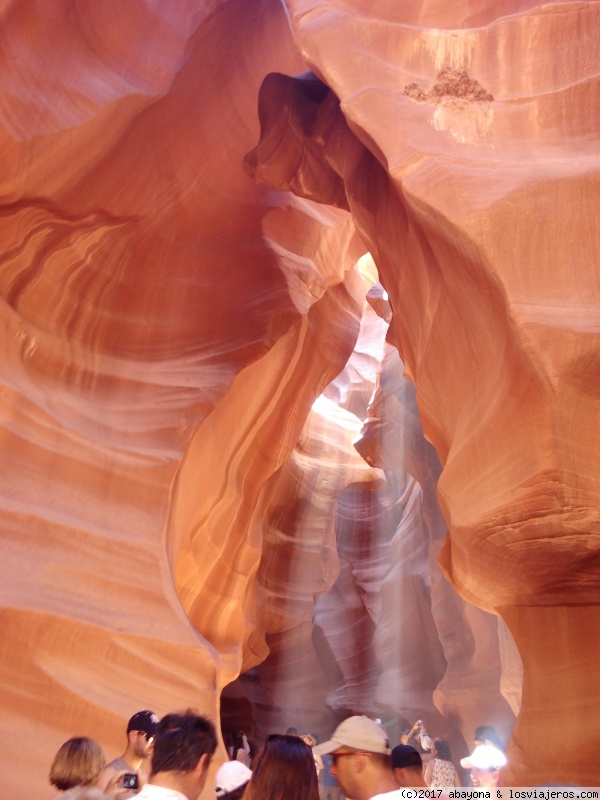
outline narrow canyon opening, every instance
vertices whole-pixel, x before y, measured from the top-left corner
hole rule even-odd
[[[420,717],[432,733],[447,738],[458,756],[470,750],[459,729],[480,724],[482,717],[507,741],[519,706],[521,673],[520,659],[509,634],[497,618],[464,602],[442,575],[437,557],[447,529],[436,498],[436,484],[441,468],[436,452],[423,436],[412,382],[406,378],[398,350],[385,341],[393,310],[368,252],[352,267],[366,284],[359,331],[349,360],[313,404],[294,449],[272,478],[257,580],[261,591],[261,619],[256,622],[266,633],[267,656],[224,688],[221,697],[221,723],[225,744],[236,751],[243,733],[251,747],[260,745],[269,733],[286,731],[290,727],[322,739],[346,716],[359,713],[380,717],[394,740]]]

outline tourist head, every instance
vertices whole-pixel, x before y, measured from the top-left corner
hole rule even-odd
[[[404,744],[399,744],[391,750],[391,758],[392,768],[397,781],[401,787],[411,787],[424,785],[423,774],[423,763],[421,755],[415,748],[410,745]]]
[[[451,754],[450,746],[447,740],[440,737],[434,738],[434,754],[436,758],[447,761],[452,761]]]
[[[49,778],[51,784],[63,792],[76,786],[94,786],[105,766],[105,756],[101,746],[95,741],[87,737],[73,737],[64,743],[58,751],[51,766]]]
[[[153,712],[149,710],[141,710],[132,716],[129,721],[127,726],[128,748],[134,756],[143,759],[152,757],[154,739],[159,720],[158,716]]]
[[[330,740],[316,746],[315,751],[318,755],[332,754],[341,749],[375,753],[389,756],[391,752],[389,748],[389,743],[386,731],[379,723],[365,716],[352,716],[343,721],[335,730]]]
[[[461,767],[470,769],[471,780],[474,787],[488,788],[497,786],[499,778],[499,770],[508,762],[502,751],[492,745],[487,745],[483,744],[476,747],[471,755],[465,758],[461,759]]]
[[[420,754],[416,749],[410,745],[399,744],[391,750],[392,766],[393,769],[399,769],[413,767],[422,768],[422,758]]]
[[[493,726],[483,725],[476,728],[474,734],[474,740],[473,742],[475,746],[482,745],[482,744],[491,745],[501,750],[503,749],[498,735],[495,728]]]
[[[214,725],[210,720],[190,709],[181,713],[172,713],[163,717],[158,724],[155,734],[150,783],[161,786],[166,784],[171,788],[175,788],[191,800],[195,800],[200,794],[206,780],[207,770],[217,745],[216,735]]]
[[[246,765],[239,761],[235,760],[226,762],[219,767],[215,776],[215,796],[221,800],[240,800],[251,777],[252,773]]]
[[[251,779],[244,795],[244,800],[319,800],[318,781],[312,749],[298,735],[280,734],[268,735],[265,745],[256,762]]]
[[[337,727],[329,740],[315,747],[314,752],[319,755],[330,755],[332,760],[330,774],[335,777],[346,798],[357,800],[394,788],[391,766],[389,743],[386,731],[378,722],[365,716],[352,716],[345,720]],[[390,788],[377,789],[382,785]]]

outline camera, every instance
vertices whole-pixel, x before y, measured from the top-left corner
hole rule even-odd
[[[135,773],[126,773],[122,778],[121,784],[122,788],[138,789],[138,775]]]

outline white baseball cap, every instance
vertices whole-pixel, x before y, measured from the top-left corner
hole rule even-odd
[[[342,747],[347,747],[356,750],[390,755],[391,751],[386,731],[379,723],[365,716],[352,716],[343,721],[335,730],[330,740],[313,748],[313,752],[318,755],[329,754]]]
[[[216,772],[215,779],[215,791],[216,797],[220,797],[239,788],[248,782],[252,776],[252,772],[246,765],[239,761],[235,760],[223,763]]]
[[[478,745],[470,756],[461,759],[460,763],[462,767],[467,768],[473,767],[477,769],[499,769],[507,764],[507,759],[502,751],[491,745]]]

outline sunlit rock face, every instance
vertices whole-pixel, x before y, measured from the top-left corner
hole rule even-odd
[[[0,318],[4,334],[0,368],[2,614],[1,689],[2,800],[54,796],[46,781],[49,765],[60,744],[71,735],[93,735],[111,758],[123,750],[125,720],[141,707],[166,712],[192,705],[218,720],[220,692],[226,688],[262,734],[292,724],[326,734],[347,711],[380,712],[391,732],[421,716],[463,748],[475,724],[494,721],[506,738],[520,703],[520,662],[508,633],[486,609],[502,614],[525,661],[524,711],[516,729],[507,779],[526,784],[547,778],[594,782],[597,692],[584,665],[597,663],[595,507],[588,498],[597,496],[597,285],[590,276],[595,224],[597,4],[498,4],[289,2],[286,13],[277,0],[94,3],[16,0],[0,10],[3,59],[0,141],[2,156]],[[366,250],[373,252],[389,304],[355,264]],[[441,552],[446,572],[470,606],[445,583],[436,563],[449,520],[452,543]],[[381,325],[365,308],[365,300],[391,327],[384,348]],[[258,106],[261,85],[262,148],[241,165],[260,137]],[[440,455],[444,520],[435,499]],[[310,68],[319,76],[300,82],[287,79]]]
[[[207,528],[201,577],[189,576],[195,533],[187,523],[205,524],[197,505],[227,506],[227,480],[253,483],[244,466],[251,461],[263,467],[262,482],[294,445],[311,402],[345,363],[358,329],[362,297],[346,274],[357,257],[351,253],[354,230],[346,211],[312,210],[304,200],[277,201],[242,172],[242,159],[259,135],[255,96],[269,70],[302,71],[303,64],[292,44],[286,18],[278,3],[251,3],[13,3],[2,5],[3,99],[0,114],[2,161],[0,316],[3,331],[0,402],[3,469],[0,496],[2,555],[1,733],[3,764],[0,793],[5,800],[53,796],[46,777],[54,752],[71,735],[93,735],[111,758],[123,751],[125,722],[135,710],[150,707],[160,713],[193,705],[218,719],[219,689],[249,663],[264,657],[266,648],[238,608],[259,565],[260,544],[235,539],[234,512],[224,515],[216,554]],[[270,359],[230,407],[243,406],[251,442],[262,420],[278,430],[264,454],[232,448],[240,468],[231,465],[225,450],[206,450],[201,465],[194,446],[201,423],[229,391],[239,373],[268,354]],[[215,608],[207,623],[189,585],[204,580],[206,606]],[[269,232],[279,213],[290,219],[285,242]],[[211,576],[211,557],[220,563],[221,583]],[[280,382],[290,394],[278,413]],[[189,484],[191,495],[180,501],[177,487]],[[295,403],[299,422],[288,424]]]
[[[260,100],[263,134],[259,147],[247,159],[248,167],[263,184],[295,189],[314,199],[319,186],[327,187],[321,201],[342,206],[342,189],[358,230],[376,262],[393,310],[390,340],[397,345],[415,387],[424,430],[444,464],[438,490],[451,535],[440,556],[448,577],[465,598],[500,614],[513,634],[525,664],[523,704],[503,778],[508,783],[572,780],[595,783],[594,753],[600,739],[600,723],[592,721],[589,738],[582,746],[576,733],[598,715],[600,703],[595,680],[600,622],[597,603],[600,576],[598,487],[600,296],[597,274],[597,120],[590,110],[597,106],[600,26],[598,4],[562,3],[537,7],[525,2],[462,5],[352,1],[288,0],[296,41],[306,62],[331,91],[319,94],[312,77],[300,82],[274,75],[263,83]],[[305,137],[310,160],[304,163],[279,144]],[[544,54],[569,53],[556,71],[537,66]],[[284,136],[284,120],[270,126],[273,104],[281,109],[290,131]]]
[[[437,453],[424,439],[416,404],[414,385],[404,376],[404,367],[395,348],[387,346],[379,377],[377,391],[368,410],[368,418],[356,446],[366,460],[383,468],[393,495],[403,493],[404,515],[390,546],[389,556],[392,567],[383,587],[385,616],[376,643],[381,639],[395,642],[391,648],[375,647],[386,668],[376,696],[382,703],[386,697],[395,714],[414,720],[420,708],[427,708],[425,698],[432,693],[436,708],[428,710],[428,720],[439,712],[442,718],[436,721],[446,737],[456,742],[455,751],[462,746],[456,735],[458,729],[469,740],[480,719],[492,720],[503,739],[507,740],[520,706],[521,670],[520,660],[511,647],[511,639],[499,633],[497,618],[485,613],[462,600],[443,577],[438,564],[439,551],[446,537],[447,526],[436,501],[436,487],[441,469]],[[435,669],[436,644],[442,654]]]
[[[520,700],[520,663],[499,638],[498,619],[464,602],[443,578],[436,558],[447,530],[434,494],[440,467],[434,449],[423,439],[412,385],[405,377],[396,348],[385,344],[389,305],[375,285],[366,296],[358,339],[348,363],[312,408],[294,451],[270,482],[262,517],[269,521],[264,533],[262,560],[257,579],[262,597],[259,628],[267,631],[268,658],[225,689],[224,722],[227,731],[242,723],[251,740],[261,741],[268,732],[285,731],[289,725],[326,737],[348,713],[365,713],[381,717],[394,744],[417,718],[423,718],[433,733],[450,739],[456,757],[466,754],[473,729],[484,719],[492,721],[507,741]],[[251,698],[254,714],[234,716],[241,698]],[[323,582],[333,587],[323,595]]]

